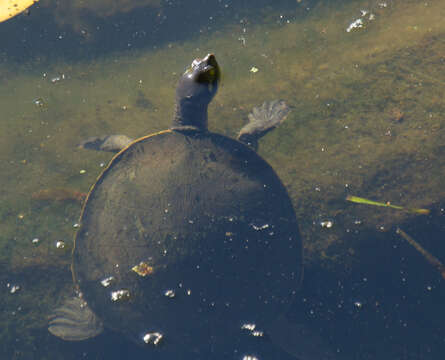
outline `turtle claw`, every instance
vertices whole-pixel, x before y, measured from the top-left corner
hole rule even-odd
[[[90,137],[78,144],[78,148],[100,151],[114,152],[116,153],[120,151],[130,144],[134,140],[124,135],[105,135],[103,136]]]
[[[274,100],[269,102],[265,102],[259,107],[254,107],[248,116],[249,122],[241,129],[237,138],[240,141],[250,146],[256,150],[258,146],[258,140],[267,133],[281,124],[286,118],[290,110],[287,104],[281,100]]]

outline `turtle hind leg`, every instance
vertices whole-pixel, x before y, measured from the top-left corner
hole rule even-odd
[[[287,104],[281,100],[274,100],[269,102],[265,102],[259,107],[254,107],[248,116],[249,122],[240,131],[237,138],[240,141],[248,145],[256,150],[258,146],[258,140],[267,133],[281,124],[286,118],[290,110]]]
[[[115,153],[120,151],[130,144],[134,140],[124,135],[106,135],[100,136],[90,137],[80,143],[77,147],[80,148],[99,151],[115,152]]]
[[[82,299],[78,297],[74,297],[65,301],[62,306],[54,310],[50,317],[48,329],[50,333],[64,340],[71,341],[79,341],[88,339],[94,337],[103,331],[103,327],[102,323]]]

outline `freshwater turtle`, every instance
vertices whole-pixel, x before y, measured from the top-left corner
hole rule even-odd
[[[294,210],[285,188],[271,166],[256,153],[257,140],[285,118],[289,110],[283,101],[273,101],[253,110],[249,117],[250,122],[241,130],[237,140],[207,131],[207,107],[217,91],[220,78],[220,70],[214,55],[209,54],[204,59],[196,59],[180,79],[176,92],[176,109],[172,128],[134,140],[118,135],[91,138],[82,143],[82,147],[118,152],[91,188],[83,207],[73,249],[72,272],[78,295],[55,311],[48,328],[51,333],[66,340],[81,340],[95,336],[105,327],[120,332],[137,343],[159,345],[159,354],[193,355],[192,359],[223,354],[220,344],[240,337],[240,331],[258,335],[255,329],[265,329],[292,303],[302,275],[302,245]]]

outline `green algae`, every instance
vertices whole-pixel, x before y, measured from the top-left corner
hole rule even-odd
[[[425,207],[443,196],[437,177],[443,172],[441,165],[442,122],[440,116],[445,103],[439,95],[443,85],[440,79],[443,45],[439,39],[445,28],[439,20],[441,4],[421,5],[392,4],[391,9],[375,8],[376,19],[363,30],[352,33],[345,32],[348,20],[357,16],[358,5],[339,7],[319,5],[312,16],[287,24],[250,26],[244,36],[245,43],[239,40],[244,25],[236,24],[191,43],[173,44],[155,51],[134,51],[86,63],[54,63],[49,67],[37,64],[31,69],[27,66],[15,75],[9,74],[6,88],[0,89],[4,116],[0,157],[8,175],[1,180],[9,191],[6,200],[11,203],[42,188],[71,187],[86,191],[109,158],[109,154],[96,154],[76,148],[76,144],[85,137],[110,133],[123,133],[135,137],[169,127],[173,112],[175,82],[192,58],[210,52],[216,53],[223,70],[223,84],[210,109],[210,129],[233,136],[245,121],[249,110],[266,100],[278,97],[286,100],[293,109],[287,122],[261,142],[260,152],[274,167],[287,185],[303,224],[312,222],[304,214],[316,212],[327,216],[334,211],[350,211],[349,207],[331,209],[329,203],[343,196],[347,187],[391,199],[395,193],[403,193],[403,202]],[[390,227],[407,215],[399,215],[389,218],[385,214],[367,212],[368,223]],[[402,122],[391,121],[394,110],[402,114]],[[311,242],[320,242],[315,230],[308,233]],[[428,177],[415,175],[425,168],[432,174]],[[252,65],[260,70],[256,73],[250,72]],[[44,105],[39,107],[35,99],[41,99]],[[309,251],[308,258],[318,255]]]

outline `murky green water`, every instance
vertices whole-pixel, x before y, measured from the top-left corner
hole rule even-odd
[[[60,294],[71,289],[69,268],[72,239],[80,208],[80,202],[31,199],[33,194],[43,189],[65,188],[86,192],[111,156],[79,149],[75,146],[87,136],[120,133],[135,137],[167,128],[173,115],[175,83],[192,59],[214,52],[223,70],[223,83],[209,110],[209,129],[233,137],[244,123],[251,108],[267,100],[284,99],[293,109],[285,123],[262,140],[259,151],[283,180],[295,205],[305,243],[307,268],[302,298],[295,310],[339,352],[339,359],[437,359],[445,354],[443,312],[444,283],[437,271],[393,231],[400,225],[440,259],[445,259],[444,235],[445,114],[445,41],[445,5],[440,1],[318,1],[208,2],[190,2],[189,7],[167,2],[144,2],[135,10],[131,2],[98,2],[97,7],[85,8],[75,2],[67,9],[42,0],[40,7],[0,25],[2,47],[0,69],[0,164],[1,168],[0,241],[1,331],[2,359],[75,359],[84,351],[88,358],[103,358],[94,346],[59,343],[46,332],[46,317],[52,307],[61,301]],[[433,209],[431,215],[425,216],[345,202],[347,194],[408,206]],[[333,220],[332,228],[321,227],[321,221]],[[56,241],[64,241],[65,248],[56,248]],[[11,294],[13,285],[20,285],[20,290]],[[142,16],[153,21],[145,27]],[[103,338],[100,346],[109,346]]]

